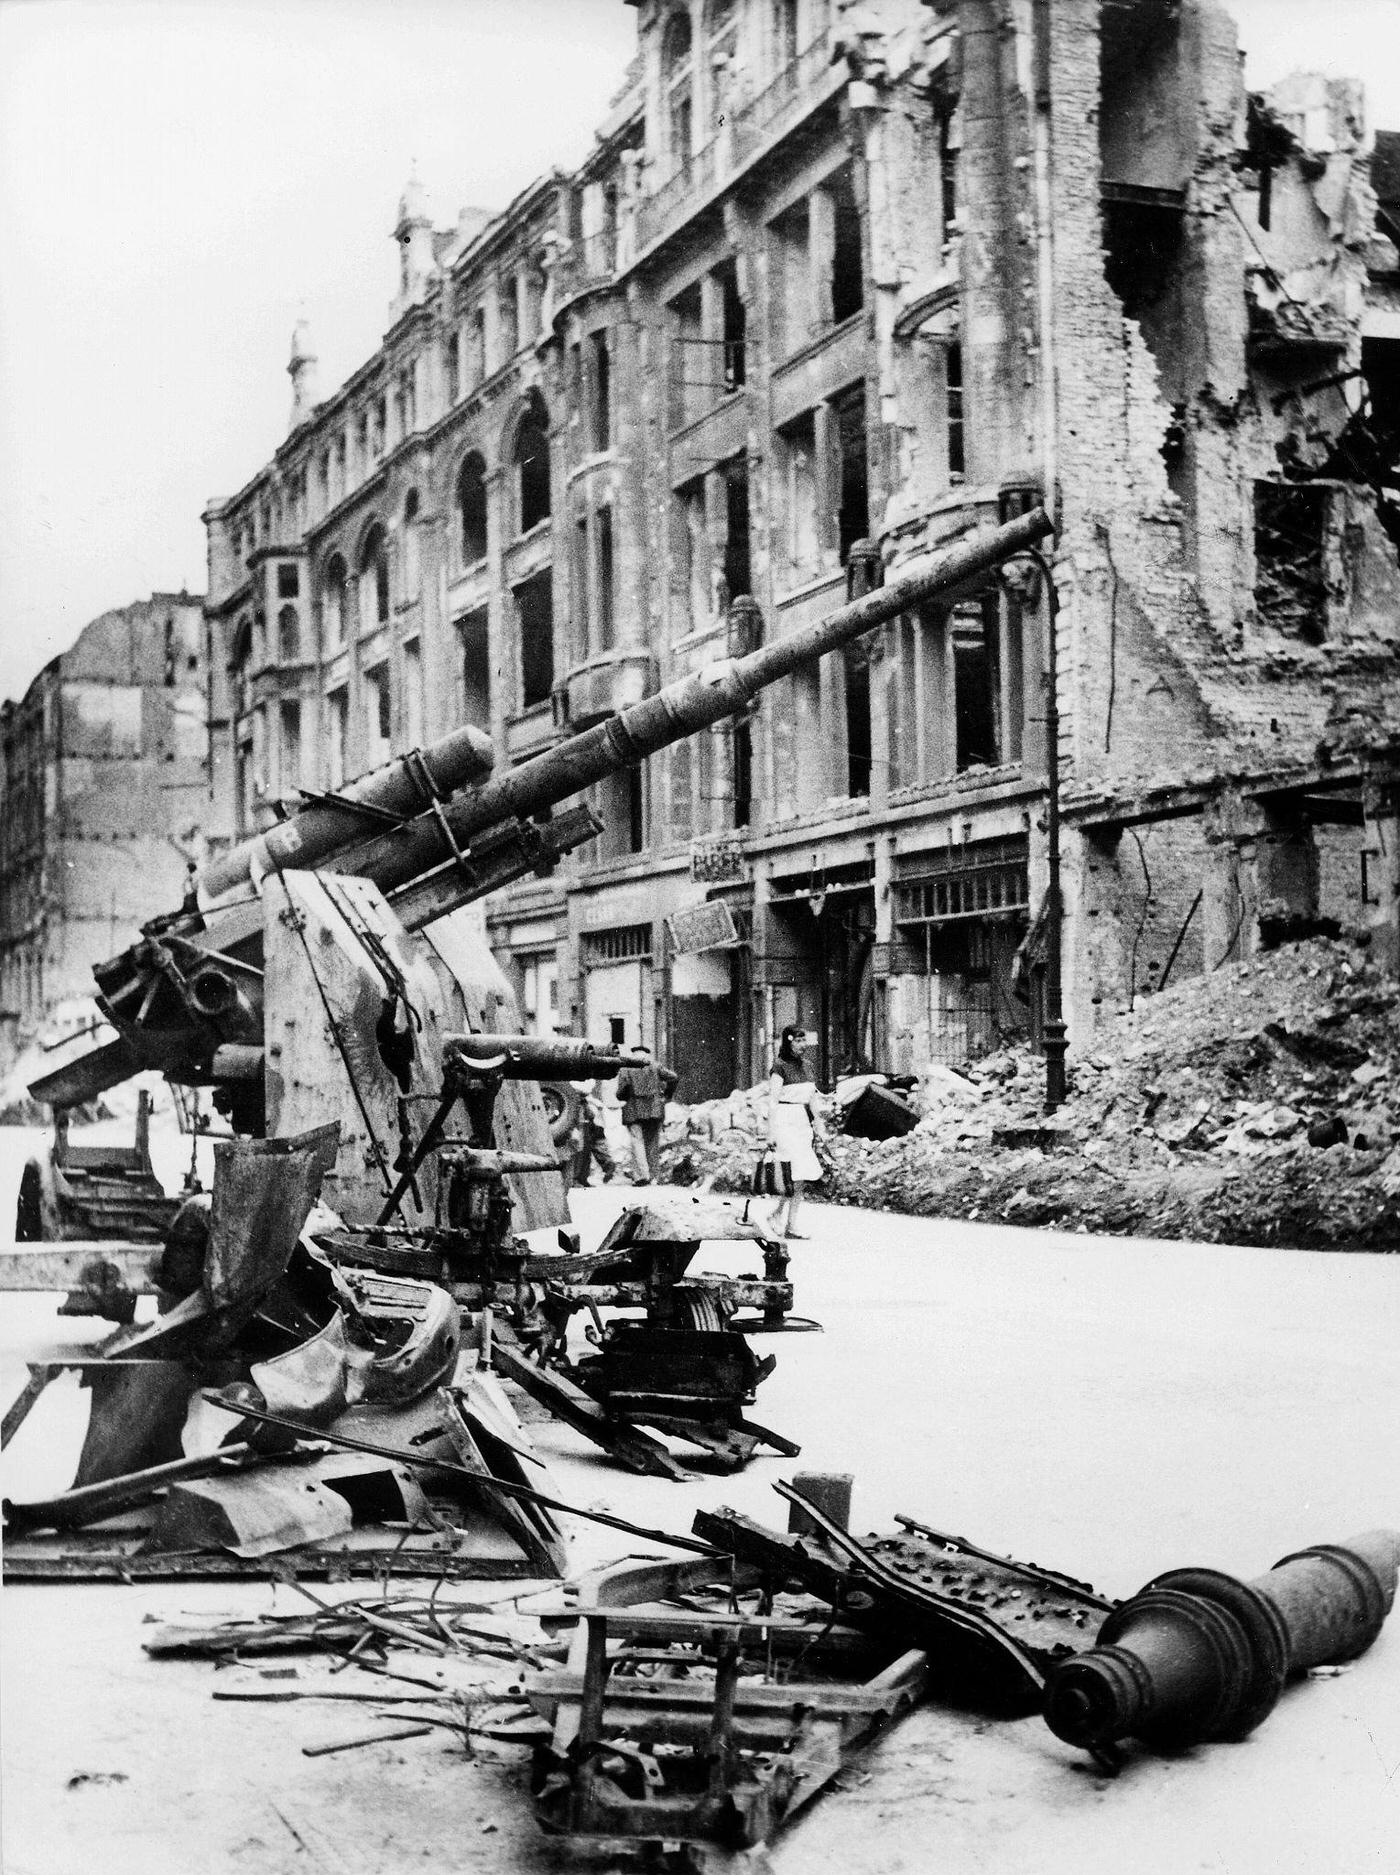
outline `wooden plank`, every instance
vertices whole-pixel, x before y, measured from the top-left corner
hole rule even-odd
[[[539,1368],[512,1349],[498,1342],[493,1349],[493,1361],[498,1371],[566,1423],[609,1452],[630,1469],[641,1474],[665,1476],[679,1482],[688,1475],[661,1443],[636,1428],[613,1420],[596,1401],[556,1371]]]

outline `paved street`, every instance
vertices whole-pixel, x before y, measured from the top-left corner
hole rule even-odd
[[[1201,1563],[1252,1576],[1292,1549],[1400,1521],[1400,1260],[1104,1241],[812,1207],[804,1217],[814,1239],[793,1256],[799,1309],[825,1321],[826,1333],[777,1339],[778,1371],[761,1391],[756,1417],[804,1442],[800,1462],[761,1458],[738,1478],[707,1478],[694,1487],[628,1477],[596,1458],[562,1427],[538,1429],[565,1496],[684,1531],[697,1503],[731,1503],[778,1526],[786,1519],[770,1482],[806,1466],[856,1474],[855,1527],[882,1528],[897,1510],[1126,1595],[1164,1568]],[[149,1661],[139,1652],[143,1618],[182,1611],[286,1608],[286,1589],[173,1583],[159,1588],[14,1588],[5,1595],[5,1866],[10,1875],[263,1871],[562,1870],[568,1862],[529,1822],[523,1775],[474,1767],[434,1737],[313,1762],[297,1747],[326,1733],[325,1712],[212,1704],[210,1665]],[[1350,1670],[1296,1687],[1252,1739],[1167,1761],[1138,1757],[1111,1783],[1034,1719],[1007,1725],[932,1707],[915,1716],[783,1841],[774,1862],[782,1872],[942,1870],[994,1875],[1120,1870],[1265,1875],[1392,1870],[1400,1830],[1400,1626]],[[26,1338],[53,1331],[51,1304],[25,1299],[5,1306],[0,1342],[7,1399]],[[576,1198],[586,1247],[626,1194],[609,1190]],[[585,1562],[621,1553],[626,1541],[580,1524],[575,1553]],[[67,1785],[80,1772],[121,1774],[125,1783]],[[705,1252],[706,1267],[744,1267],[738,1252]],[[76,1394],[51,1420],[72,1429]]]

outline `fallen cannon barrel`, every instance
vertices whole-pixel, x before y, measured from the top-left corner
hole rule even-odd
[[[1249,1584],[1210,1569],[1182,1569],[1163,1573],[1107,1617],[1092,1649],[1058,1665],[1046,1684],[1044,1714],[1051,1729],[1068,1743],[1097,1750],[1130,1736],[1164,1749],[1246,1736],[1271,1712],[1289,1678],[1316,1666],[1353,1660],[1373,1643],[1395,1599],[1400,1533],[1376,1529],[1337,1545],[1320,1545],[1287,1557]]]
[[[444,1053],[470,1065],[499,1068],[505,1079],[577,1079],[612,1078],[625,1067],[645,1065],[645,1058],[615,1044],[597,1045],[580,1038],[521,1034],[451,1033],[443,1038]]]
[[[310,868],[347,843],[362,841],[372,821],[387,817],[397,820],[414,818],[463,787],[491,773],[495,756],[489,736],[474,726],[464,724],[425,749],[410,751],[357,778],[335,793],[314,799],[299,811],[219,855],[194,876],[192,890],[196,904],[203,908],[258,874],[288,868]]]

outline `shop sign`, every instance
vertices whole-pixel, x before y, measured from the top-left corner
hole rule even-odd
[[[682,910],[670,915],[666,920],[675,953],[690,953],[735,946],[739,941],[739,934],[730,906],[723,901],[709,901]]]

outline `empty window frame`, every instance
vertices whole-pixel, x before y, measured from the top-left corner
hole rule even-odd
[[[329,693],[326,698],[327,712],[327,737],[326,754],[328,786],[333,790],[342,787],[347,777],[348,747],[348,689],[342,685]]]
[[[374,525],[367,535],[361,552],[359,590],[361,630],[371,630],[387,621],[390,613],[389,565],[386,534],[382,526]]]
[[[403,706],[405,746],[412,749],[421,747],[424,740],[424,708],[423,663],[419,640],[413,639],[405,642],[403,650]]]
[[[461,334],[455,326],[444,340],[444,355],[446,398],[449,408],[458,401],[462,393]]]
[[[402,573],[403,597],[407,602],[419,598],[421,586],[420,498],[417,489],[411,489],[405,499],[403,511],[403,554]]]
[[[391,751],[392,735],[392,710],[389,672],[386,663],[364,672],[364,694],[367,767],[375,767],[387,759]]]
[[[706,520],[704,480],[698,476],[677,490],[673,498],[675,563],[679,576],[674,588],[674,597],[679,606],[676,624],[681,632],[698,630],[709,617],[711,608],[711,549]]]
[[[474,451],[466,457],[459,472],[457,482],[457,502],[461,559],[463,567],[471,567],[486,557],[488,547],[488,525],[487,492],[484,460]]]
[[[795,586],[816,576],[821,569],[821,539],[816,448],[815,414],[809,411],[779,431],[778,469],[782,478],[781,543],[787,584]]]
[[[637,764],[605,777],[597,784],[596,795],[597,811],[604,830],[598,841],[598,857],[604,860],[622,858],[644,851],[646,846],[644,764]]]
[[[491,670],[489,644],[489,615],[485,608],[466,616],[458,622],[459,665],[461,684],[461,707],[463,720],[489,732],[491,724]]]
[[[870,795],[873,754],[869,652],[864,642],[846,646],[843,653],[844,701],[846,761],[846,794],[851,797],[866,797]]]
[[[598,509],[595,519],[597,563],[596,567],[597,625],[598,639],[602,650],[613,648],[615,638],[614,552],[612,511],[609,506]]]
[[[711,125],[716,129],[723,122],[729,106],[730,74],[736,56],[738,27],[738,11],[736,0],[706,0],[704,23],[708,69],[710,74],[709,116]]]
[[[551,515],[552,503],[550,449],[547,413],[541,399],[535,396],[530,401],[517,426],[514,448],[516,482],[518,533],[526,533]]]
[[[662,75],[667,156],[672,174],[689,168],[693,148],[694,118],[692,63],[692,32],[688,10],[678,6],[667,21],[662,40]]]
[[[945,347],[945,431],[948,471],[951,483],[960,483],[965,479],[966,467],[964,412],[963,358],[960,341],[952,340]]]
[[[865,397],[865,388],[862,383],[832,402],[832,430],[838,470],[838,543],[840,560],[843,565],[854,542],[869,536],[869,488]]]
[[[608,336],[605,332],[594,334],[590,342],[592,359],[591,408],[591,440],[593,451],[602,452],[611,448],[611,371]]]
[[[744,387],[747,375],[746,338],[746,309],[740,293],[736,263],[731,261],[716,270],[715,277],[720,290],[723,388],[727,394]]]
[[[527,710],[548,702],[554,683],[552,572],[547,569],[513,589],[518,634],[522,709]]]
[[[958,144],[954,108],[946,104],[938,113],[938,134],[941,227],[944,246],[952,240],[956,231],[956,220],[958,212]]]
[[[521,344],[518,282],[513,272],[500,279],[497,296],[498,318],[499,363],[503,364],[515,355]]]
[[[294,793],[302,784],[301,704],[299,700],[289,699],[280,702],[278,723],[279,737],[279,788],[283,795]]]
[[[669,423],[673,429],[683,427],[715,400],[710,387],[717,382],[715,369],[707,359],[703,336],[702,288],[697,281],[669,303],[670,331],[668,384]]]
[[[589,548],[589,530],[587,514],[581,514],[575,520],[572,577],[574,639],[580,655],[586,659],[593,651],[592,612],[590,589]]]
[[[1000,655],[997,604],[994,598],[977,608],[959,608],[950,619],[954,700],[955,766],[958,774],[977,766],[995,767],[1002,761]]]
[[[723,566],[727,600],[752,593],[749,504],[749,476],[747,459],[739,456],[723,466],[723,480],[725,499],[726,530]]]
[[[830,273],[831,317],[838,325],[862,309],[865,300],[862,226],[851,170],[844,167],[826,186],[832,206]]]
[[[778,73],[796,60],[799,50],[799,20],[800,0],[772,0],[773,26],[773,70]]]
[[[277,598],[282,599],[296,599],[299,595],[299,568],[295,561],[279,563],[277,567]]]
[[[346,620],[345,616],[348,573],[345,561],[341,555],[335,554],[328,563],[323,577],[322,592],[322,620],[324,645],[328,652],[337,649],[345,643]]]
[[[774,359],[780,360],[805,347],[814,333],[810,252],[810,204],[806,198],[775,219],[769,226],[770,300],[772,311],[772,342]]]
[[[291,605],[281,607],[278,616],[278,661],[284,663],[296,662],[300,654],[300,629],[297,608]]]
[[[732,820],[734,828],[742,828],[750,825],[752,813],[752,771],[753,765],[751,724],[747,717],[734,718],[731,725],[732,803]]]

